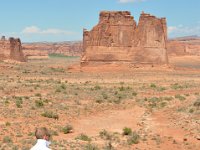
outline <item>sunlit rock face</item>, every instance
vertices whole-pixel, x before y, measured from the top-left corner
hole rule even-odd
[[[26,60],[23,53],[21,45],[21,43],[20,39],[10,38],[8,40],[3,36],[0,41],[0,60],[4,60],[9,59],[17,61],[22,61],[20,62],[26,61]]]
[[[90,32],[84,29],[83,34],[83,54],[81,60],[82,66],[86,65],[92,62],[126,62],[136,64],[156,64],[160,65],[164,64],[168,64],[168,59],[166,49],[167,34],[167,30],[166,19],[164,18],[159,19],[149,14],[142,12],[138,25],[129,11],[104,11],[100,13],[99,22]]]

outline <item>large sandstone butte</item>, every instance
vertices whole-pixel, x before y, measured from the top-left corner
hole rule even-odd
[[[0,41],[0,60],[4,60],[9,59],[24,62],[22,61],[26,61],[26,60],[22,51],[21,43],[20,39],[16,38],[18,39],[13,38],[9,38],[9,40],[7,40],[3,35]]]
[[[168,58],[166,50],[167,30],[166,19],[164,18],[159,19],[149,14],[142,12],[138,25],[129,11],[102,11],[100,14],[99,22],[90,32],[84,29],[83,38],[83,54],[81,60],[81,66],[83,66],[100,62],[108,63],[111,62],[126,62],[134,64],[154,64],[159,65],[168,64]]]

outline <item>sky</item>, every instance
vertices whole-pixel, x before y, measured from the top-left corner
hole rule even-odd
[[[83,27],[89,30],[98,23],[99,16],[99,12],[105,10],[116,10],[123,10],[130,11],[137,23],[142,11],[149,13],[158,17],[166,17],[167,21],[168,29],[168,37],[171,38],[185,36],[196,35],[200,36],[200,0],[0,0],[0,36],[4,35],[7,37],[17,37],[21,38],[22,42],[38,42],[45,41],[52,42],[67,41],[71,41],[82,40]]]

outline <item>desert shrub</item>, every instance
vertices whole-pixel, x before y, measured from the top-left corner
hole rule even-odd
[[[176,97],[174,98],[176,98],[182,101],[186,99],[184,96],[178,94],[174,96]]]
[[[23,102],[22,97],[16,97],[15,100],[16,98],[15,103],[17,107],[18,108],[22,108],[22,106]]]
[[[114,148],[110,140],[108,143],[107,142],[103,148],[105,150],[114,150]]]
[[[58,136],[59,135],[57,131],[55,130],[49,130],[51,137],[52,139],[52,136]]]
[[[66,88],[66,86],[63,82],[60,87],[61,87],[61,89],[65,90]]]
[[[151,88],[156,88],[157,87],[156,84],[152,83],[150,85]]]
[[[132,129],[130,128],[125,127],[123,130],[123,135],[131,135],[132,133]]]
[[[108,99],[108,95],[104,92],[102,92],[102,95],[103,99]]]
[[[191,95],[187,93],[188,94],[183,94],[188,97],[189,96]]]
[[[139,133],[138,135],[136,132],[133,132],[131,136],[129,137],[127,141],[129,145],[136,144],[138,144],[140,139]]]
[[[3,139],[3,143],[12,143],[12,140],[9,136],[5,136]]]
[[[120,100],[125,99],[127,95],[126,95],[122,93],[118,93],[116,96],[118,100]]]
[[[46,111],[40,115],[42,115],[44,117],[56,119],[60,119],[59,118],[58,114],[55,113],[51,111]]]
[[[59,86],[55,91],[56,93],[60,93],[61,92],[61,88]]]
[[[35,103],[36,107],[43,107],[44,106],[44,102],[41,100],[35,100]]]
[[[188,88],[188,85],[180,85],[177,83],[173,84],[171,84],[171,88],[175,90],[179,90],[184,88]]]
[[[164,97],[164,100],[169,101],[173,100],[173,97]]]
[[[193,105],[198,108],[196,109],[199,109],[200,107],[200,98],[198,98],[194,103]]]
[[[133,91],[132,94],[132,96],[137,96],[137,92]]]
[[[35,96],[40,97],[42,96],[41,93],[36,93]]]
[[[112,139],[112,135],[107,131],[105,129],[99,132],[99,136],[103,139],[110,140]]]
[[[189,108],[189,113],[193,113],[194,111],[194,109],[192,107],[190,110]]]
[[[94,90],[100,90],[102,88],[98,85],[95,85],[94,88]]]
[[[158,87],[157,90],[160,91],[165,91],[167,89],[164,87]]]
[[[50,67],[51,71],[55,72],[59,72],[64,73],[66,71],[62,68],[55,68],[51,67],[51,69]]]
[[[6,122],[5,124],[6,126],[10,126],[12,124],[10,122]]]
[[[102,99],[98,98],[97,100],[96,98],[96,103],[99,103],[100,104],[104,102]]]
[[[119,95],[118,99],[114,99],[113,102],[116,104],[120,104],[121,102],[122,97],[120,96]]]
[[[62,132],[65,134],[71,133],[73,129],[72,125],[67,124],[64,128],[63,126]]]
[[[34,132],[30,132],[29,131],[28,136],[35,136],[35,133]]]
[[[99,149],[96,145],[89,143],[84,147],[84,150],[99,150]]]
[[[165,108],[163,107],[167,106],[167,102],[161,102],[160,104],[160,108]]]
[[[125,91],[125,87],[124,86],[120,86],[122,87],[119,87],[119,91]]]
[[[5,105],[8,105],[10,103],[8,99],[7,98],[4,102]]]
[[[77,139],[79,140],[86,141],[91,141],[91,138],[84,134],[81,134],[74,139],[78,140]]]

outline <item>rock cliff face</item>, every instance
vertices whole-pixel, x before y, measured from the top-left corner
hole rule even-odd
[[[9,38],[9,40],[8,40],[3,36],[0,41],[0,60],[10,59],[18,61],[26,61],[26,60],[22,51],[21,43],[20,39]]]
[[[133,16],[127,11],[104,11],[100,13],[99,23],[90,31],[84,29],[83,38],[83,45],[82,66],[91,62],[127,62],[135,64],[168,64],[168,59],[166,51],[167,32],[166,19],[164,18],[159,19],[149,14],[142,13],[139,22],[137,26]]]

